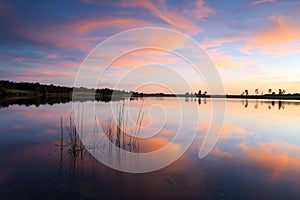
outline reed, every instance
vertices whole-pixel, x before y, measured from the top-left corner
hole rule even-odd
[[[141,127],[144,116],[144,112],[142,112],[143,104],[144,103],[141,104],[135,125],[132,127],[128,127],[128,110],[126,109],[125,102],[124,102],[120,105],[118,105],[116,119],[115,119],[111,116],[108,117],[106,124],[106,129],[104,132],[107,137],[110,141],[110,145],[114,144],[118,147],[120,148],[120,147],[126,150],[133,151],[135,152],[138,151],[139,142],[140,128]],[[127,134],[130,133],[131,131],[131,134]]]
[[[84,146],[81,141],[80,138],[77,126],[76,125],[74,118],[74,114],[72,113],[71,112],[69,119],[68,127],[67,125],[64,130],[63,125],[63,121],[61,116],[60,124],[61,134],[60,140],[60,144],[56,146],[60,146],[60,147],[62,151],[64,147],[68,148],[68,152],[75,157],[76,157],[83,154]],[[69,137],[65,137],[66,134]]]
[[[106,142],[103,146],[102,141],[101,143],[103,148],[108,148],[108,151],[112,150],[113,144],[117,147],[130,151],[135,152],[139,151],[139,139],[141,126],[144,118],[143,106],[144,100],[139,109],[137,119],[133,127],[128,127],[128,111],[126,108],[124,100],[117,108],[117,115],[115,121],[112,116],[109,116],[106,122],[104,133],[109,140],[108,147]],[[60,146],[62,151],[65,146],[71,155],[75,157],[79,155],[83,155],[85,148],[81,140],[83,132],[83,108],[81,111],[81,115],[76,116],[76,121],[73,111],[70,115],[68,121],[68,125],[64,127],[62,116],[60,119],[60,126],[61,132],[60,143],[56,146]],[[91,145],[86,147],[86,148],[95,150],[98,146],[97,141],[103,137],[99,138],[98,129],[98,124],[95,116],[94,129],[93,127],[94,132],[91,139],[92,139]],[[131,134],[127,134],[127,131],[131,132]]]

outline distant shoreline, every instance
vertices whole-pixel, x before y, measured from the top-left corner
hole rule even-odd
[[[247,95],[249,96],[241,95],[226,95],[225,99],[226,98],[233,99],[259,99],[276,100],[300,100],[300,94],[294,94],[276,95],[271,95],[265,94],[267,95]],[[217,97],[215,96],[211,98],[225,98],[223,97]]]
[[[123,90],[115,90],[107,88],[97,89],[91,89],[82,87],[78,88],[74,88],[62,86],[47,85],[38,83],[33,83],[23,82],[17,83],[9,81],[0,80],[0,103],[6,99],[16,99],[20,98],[24,99],[40,99],[44,102],[50,99],[63,99],[63,101],[71,101],[72,99],[79,100],[97,100],[104,101],[119,100],[124,98],[145,97],[173,97],[212,98],[235,99],[258,99],[281,100],[300,100],[300,94],[276,94],[250,95],[218,95],[196,94],[192,94],[188,93],[184,94],[176,94],[154,93],[141,93],[133,91],[128,92]]]

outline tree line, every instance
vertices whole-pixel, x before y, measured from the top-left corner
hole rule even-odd
[[[109,98],[113,96],[118,98],[122,96],[135,97],[161,96],[175,96],[174,94],[154,93],[141,93],[134,91],[117,90],[113,89],[105,88],[99,89],[80,87],[79,88],[62,86],[56,86],[52,84],[48,85],[45,84],[25,82],[18,82],[20,83],[4,80],[0,80],[0,97],[23,96],[44,96],[48,97],[49,95],[53,97],[63,93],[65,97],[71,97],[73,91],[82,93],[86,93],[95,94],[95,98],[109,97]]]
[[[278,93],[277,93],[271,89],[268,89],[268,93],[264,94],[263,92],[260,94],[259,89],[255,89],[254,91],[255,95],[284,95],[286,94],[286,91],[283,89],[278,89]],[[241,95],[244,96],[244,95],[248,96],[249,94],[249,90],[247,89],[245,89],[242,93]],[[290,96],[290,93],[289,94]]]
[[[47,93],[71,93],[73,89],[73,88],[62,86],[54,86],[53,84],[49,85],[41,84],[37,82],[35,83],[26,82],[22,82],[18,83],[4,80],[1,80],[0,83],[0,95],[4,96],[10,93],[17,93],[21,91],[29,92],[34,93],[38,93],[43,95],[47,95]]]

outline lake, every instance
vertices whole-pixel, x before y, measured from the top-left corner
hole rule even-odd
[[[0,108],[0,150],[1,154],[0,165],[0,199],[162,199],[300,199],[300,101],[217,99],[216,104],[226,103],[226,112],[223,129],[213,150],[201,160],[198,155],[213,114],[211,99],[183,98],[154,98],[128,99],[123,101],[107,102],[93,101],[34,106],[16,105]],[[124,168],[138,165],[152,172],[142,173],[129,173],[112,169],[109,165]],[[152,161],[143,159],[139,155],[158,151],[166,145],[170,147],[162,156]],[[167,160],[177,153],[183,155],[161,169],[151,171],[152,163]],[[133,158],[129,156],[130,152],[137,156]],[[94,156],[105,162],[99,162]],[[193,140],[189,147],[189,139]],[[176,140],[171,140],[180,134]]]

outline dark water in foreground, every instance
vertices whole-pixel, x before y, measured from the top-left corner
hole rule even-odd
[[[257,199],[300,199],[300,103],[288,101],[264,101],[226,100],[227,109],[223,131],[217,144],[211,153],[203,159],[198,159],[198,154],[205,132],[209,126],[211,111],[211,102],[207,100],[199,102],[195,99],[150,98],[143,101],[143,110],[144,114],[141,133],[147,135],[159,130],[157,134],[152,136],[149,140],[140,142],[139,151],[144,152],[154,151],[168,144],[178,128],[180,111],[179,106],[187,112],[199,114],[199,123],[196,137],[191,147],[180,158],[170,165],[160,170],[148,173],[136,174],[121,172],[110,168],[100,163],[85,149],[77,154],[72,153],[71,148],[68,144],[69,137],[67,133],[72,107],[71,103],[37,106],[12,106],[0,109],[0,199],[136,199]],[[107,122],[109,110],[120,107],[120,102],[106,103],[96,102],[97,123],[104,127]],[[129,115],[134,122],[137,117],[141,105],[142,100],[126,102],[129,106]],[[183,118],[181,126],[187,135],[191,133],[190,127],[198,121],[191,116]],[[81,112],[86,112],[93,106],[93,102],[76,103]],[[95,116],[87,114],[83,122],[85,126],[93,127],[95,123]],[[61,116],[63,124],[64,145],[61,146]],[[180,150],[181,144],[174,144],[174,151]]]

